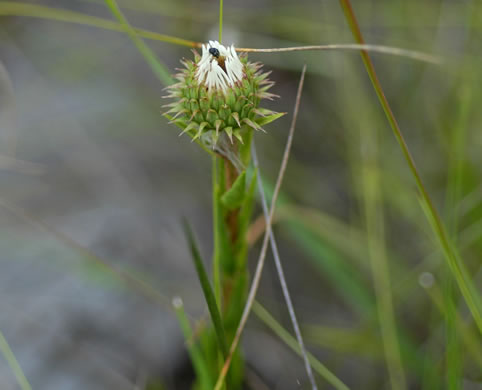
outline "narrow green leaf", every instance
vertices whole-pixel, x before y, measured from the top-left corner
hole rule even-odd
[[[447,236],[438,234],[441,233],[439,221],[434,214],[432,209],[426,197],[420,195],[419,202],[424,213],[434,233],[435,237],[439,240],[440,246],[448,264],[450,270],[461,292],[479,330],[482,334],[482,316],[478,313],[482,313],[482,304],[480,295],[473,283],[468,271],[459,255],[457,250],[450,240]]]
[[[251,221],[251,217],[254,205],[256,199],[255,195],[257,175],[258,173],[257,169],[253,169],[251,174],[251,178],[247,189],[245,195],[242,207],[239,216],[240,233],[239,233],[241,237],[244,237]]]
[[[253,305],[253,312],[287,345],[298,354],[301,354],[299,345],[296,339],[285,329],[276,320],[262,305],[255,301]],[[310,364],[314,371],[315,371],[328,382],[337,390],[348,390],[349,388],[325,366],[310,353],[308,351],[308,357]]]
[[[221,198],[222,203],[228,210],[232,210],[237,208],[241,206],[243,202],[245,195],[246,180],[245,177],[245,171],[243,171],[237,178],[230,189],[223,194]]]
[[[13,16],[32,17],[89,26],[113,31],[124,32],[124,28],[121,24],[105,19],[88,15],[81,13],[64,9],[53,8],[35,4],[6,1],[0,1],[0,15],[5,16],[11,15]],[[180,38],[154,32],[142,29],[134,28],[134,30],[138,36],[147,39],[165,42],[177,45],[191,47],[197,47],[197,43]]]
[[[278,113],[271,115],[257,118],[255,121],[259,126],[263,126],[272,122],[280,118],[286,114],[287,113],[281,112],[283,113]]]
[[[225,359],[228,352],[225,335],[220,313],[217,305],[215,296],[210,283],[199,251],[191,229],[187,221],[184,221],[184,228],[196,269],[211,317],[214,327],[219,347]]]
[[[32,388],[24,374],[15,356],[9,346],[9,345],[2,332],[0,330],[0,350],[10,366],[16,378],[19,385],[22,390],[32,390]]]
[[[173,80],[167,67],[157,59],[156,55],[153,52],[139,36],[127,20],[121,11],[116,1],[117,0],[105,0],[105,2],[108,7],[124,29],[138,49],[162,84],[166,86],[172,84]]]
[[[207,363],[204,358],[198,345],[193,342],[193,332],[191,326],[184,310],[182,299],[179,297],[174,297],[172,304],[174,308],[182,331],[185,339],[189,355],[191,359],[194,369],[201,384],[201,389],[209,389],[213,386]]]

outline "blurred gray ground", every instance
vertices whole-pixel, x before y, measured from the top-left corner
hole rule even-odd
[[[0,175],[1,197],[26,211],[33,220],[39,219],[117,267],[128,267],[153,276],[153,283],[168,296],[185,293],[188,301],[196,305],[201,303],[193,293],[197,286],[185,288],[195,279],[183,260],[188,260],[178,226],[179,215],[192,213],[189,208],[199,208],[195,196],[187,191],[185,174],[200,166],[188,158],[181,160],[177,158],[178,153],[194,154],[182,149],[182,142],[171,142],[155,128],[162,119],[158,114],[159,98],[154,98],[147,109],[135,98],[140,76],[126,79],[124,85],[96,69],[97,64],[80,64],[71,56],[92,54],[84,48],[89,45],[127,47],[131,44],[113,35],[103,43],[98,40],[96,31],[84,31],[85,42],[74,48],[71,40],[77,34],[47,32],[50,26],[33,22],[29,28],[22,28],[22,36],[14,38],[2,31],[1,58],[13,82],[17,112],[17,123],[2,123],[2,133],[14,124],[17,141],[16,157],[36,162],[41,172],[30,174],[14,169],[3,169]],[[47,231],[2,208],[0,212],[0,287],[0,327],[35,389],[132,389],[134,383],[149,374],[159,375],[172,369],[183,349],[174,318],[166,311],[112,280],[86,258]],[[71,61],[72,66],[79,66],[79,81],[55,79],[56,67],[63,61]],[[10,369],[3,360],[0,366],[0,389],[17,388]],[[131,123],[124,122],[117,135],[113,121],[119,125],[129,117],[125,112],[143,109],[147,115],[136,112],[130,116]],[[125,65],[134,74],[142,75],[144,63]],[[161,87],[153,82],[152,95],[161,95]],[[112,59],[113,68],[121,59]],[[204,185],[205,193],[209,194],[209,185]],[[171,141],[178,141],[173,132]],[[163,148],[168,141],[172,146]]]

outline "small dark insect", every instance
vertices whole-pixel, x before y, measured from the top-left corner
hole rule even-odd
[[[220,55],[220,53],[218,49],[216,48],[211,48],[210,47],[209,52],[215,59],[216,57],[217,62],[219,65],[223,70],[226,74],[225,59],[225,57]]]
[[[219,58],[220,57],[220,53],[218,49],[216,48],[210,48],[209,51],[210,54],[216,58]]]

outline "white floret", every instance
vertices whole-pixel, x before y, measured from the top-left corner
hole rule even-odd
[[[227,88],[232,86],[243,78],[243,65],[239,59],[233,45],[232,45],[227,48],[216,41],[209,41],[207,45],[202,45],[202,56],[196,71],[196,78],[199,83],[204,83],[210,91],[217,89],[225,92]],[[218,60],[209,51],[210,48],[216,48],[224,59],[224,64],[226,71],[218,64]]]

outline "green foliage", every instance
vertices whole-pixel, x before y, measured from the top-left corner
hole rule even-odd
[[[245,198],[245,192],[246,184],[245,171],[243,171],[237,178],[230,189],[229,189],[221,196],[221,201],[223,205],[227,210],[231,210],[239,208],[242,205]]]
[[[199,344],[194,339],[194,334],[188,319],[185,313],[183,303],[180,298],[174,298],[173,304],[178,320],[185,339],[188,351],[196,373],[198,382],[201,389],[210,389],[213,385],[209,369],[209,361],[207,361],[203,355]]]
[[[482,305],[480,295],[475,289],[462,261],[447,235],[446,229],[432,201],[424,184],[403,136],[397,121],[389,105],[377,76],[371,59],[366,51],[361,51],[361,55],[366,69],[379,100],[394,134],[399,144],[407,164],[415,181],[420,194],[423,209],[428,219],[439,242],[440,248],[442,251],[455,280],[457,283],[477,325],[482,334]],[[354,13],[349,0],[340,0],[345,15],[354,37],[358,43],[363,44],[364,40]]]
[[[184,221],[184,229],[189,245],[196,270],[206,301],[214,327],[219,348],[225,358],[227,355],[227,350],[226,339],[220,313],[216,301],[215,296],[210,283],[198,248],[191,229],[187,221]]]

